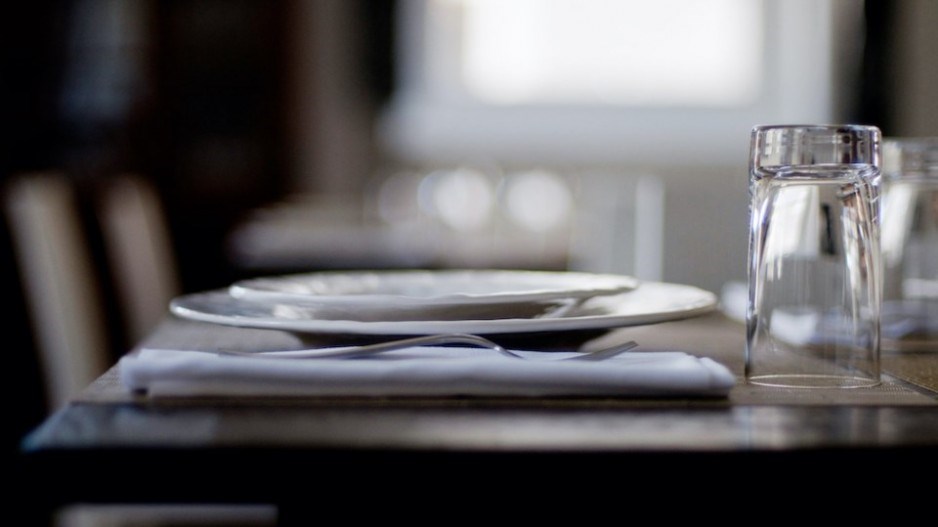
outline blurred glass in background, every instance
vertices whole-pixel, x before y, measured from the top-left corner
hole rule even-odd
[[[886,138],[883,145],[882,243],[884,282],[883,297],[883,324],[882,335],[884,351],[911,351],[934,350],[938,339],[938,137]]]

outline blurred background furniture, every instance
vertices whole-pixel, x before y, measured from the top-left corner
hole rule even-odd
[[[59,408],[104,371],[110,363],[107,320],[99,278],[73,187],[64,175],[56,173],[27,174],[11,182],[5,200],[18,264],[23,280],[29,319],[36,335],[45,394],[49,411]]]
[[[22,278],[28,317],[35,334],[49,412],[58,408],[96,378],[117,358],[148,333],[166,316],[168,303],[179,291],[176,263],[161,202],[146,180],[137,174],[124,174],[85,185],[63,172],[22,173],[6,183],[4,199],[18,271]]]
[[[166,315],[170,300],[181,292],[175,253],[161,200],[150,182],[139,174],[123,174],[110,181],[96,202],[105,247],[122,313],[125,315],[125,345],[131,346],[149,334]]]
[[[177,266],[161,200],[149,182],[139,174],[127,173],[88,183],[62,172],[23,173],[6,182],[3,199],[18,273],[22,278],[27,319],[36,337],[37,363],[45,404],[42,412],[49,414],[64,407],[166,317],[169,300],[179,293]],[[76,505],[57,512],[51,519],[57,527],[119,527],[220,525],[241,526],[274,525],[277,510],[266,505],[161,504]]]

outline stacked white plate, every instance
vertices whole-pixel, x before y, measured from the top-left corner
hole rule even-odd
[[[170,308],[176,316],[192,320],[244,327],[276,329],[301,333],[316,333],[374,335],[408,335],[438,333],[464,333],[487,334],[604,329],[661,322],[699,315],[713,310],[717,304],[716,295],[688,285],[640,281],[632,277],[614,274],[510,270],[397,270],[388,271],[320,272],[262,277],[239,281],[224,289],[186,295],[172,300]]]

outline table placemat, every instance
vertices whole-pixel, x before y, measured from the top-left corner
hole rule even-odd
[[[888,354],[883,357],[884,384],[873,388],[827,389],[787,389],[748,385],[743,380],[744,327],[718,312],[679,321],[617,329],[589,341],[585,347],[603,347],[614,341],[633,339],[639,342],[639,350],[651,351],[678,350],[711,358],[727,366],[736,376],[738,381],[728,398],[702,399],[658,398],[648,399],[599,397],[531,398],[368,398],[354,397],[252,398],[242,401],[232,399],[188,398],[152,400],[142,395],[128,392],[119,380],[117,366],[113,367],[79,395],[76,401],[86,403],[205,404],[288,404],[445,405],[475,405],[554,406],[620,407],[686,405],[716,406],[747,405],[938,405],[938,353]],[[303,345],[304,339],[292,334],[279,331],[228,327],[168,318],[140,345],[187,348],[209,346],[249,349],[259,347],[270,349]]]

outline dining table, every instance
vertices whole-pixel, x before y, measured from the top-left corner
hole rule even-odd
[[[553,350],[585,341],[596,348],[633,340],[640,345],[632,352],[680,351],[724,365],[736,381],[727,392],[713,396],[584,394],[563,396],[484,395],[202,395],[159,397],[126,388],[118,362],[22,439],[19,484],[36,508],[52,510],[72,504],[197,503],[275,505],[279,525],[305,525],[325,521],[395,521],[446,523],[457,521],[540,521],[574,517],[580,521],[640,520],[710,519],[720,521],[738,516],[821,518],[826,511],[858,515],[884,509],[895,515],[918,509],[936,496],[938,463],[938,349],[882,353],[882,384],[866,388],[783,388],[751,385],[744,379],[745,325],[718,307],[702,313],[593,331],[530,334],[506,344]],[[287,347],[310,343],[290,331],[195,321],[171,313],[138,347]],[[821,512],[804,512],[807,505],[822,507]]]

